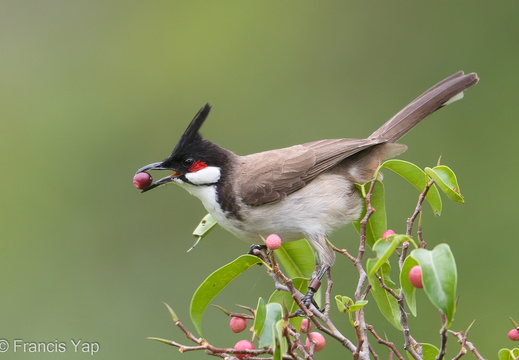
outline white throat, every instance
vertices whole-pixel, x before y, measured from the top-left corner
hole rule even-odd
[[[221,176],[221,172],[219,167],[210,166],[203,169],[199,170],[195,172],[189,173],[186,174],[186,178],[192,183],[196,185],[204,185],[215,184],[219,180]]]

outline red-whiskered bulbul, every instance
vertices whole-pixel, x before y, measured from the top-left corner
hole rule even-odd
[[[462,97],[462,92],[478,82],[476,73],[466,74],[460,71],[438,83],[410,103],[366,139],[328,139],[243,156],[238,155],[201,137],[199,130],[212,108],[207,104],[198,112],[181,137],[171,154],[165,160],[142,167],[138,172],[153,170],[170,170],[171,174],[151,184],[143,192],[168,183],[176,183],[201,200],[205,208],[222,227],[242,239],[255,243],[273,233],[277,234],[285,241],[306,238],[315,250],[320,271],[310,286],[310,296],[305,299],[308,305],[313,292],[319,285],[319,280],[327,269],[334,263],[335,254],[327,242],[327,235],[332,231],[358,219],[363,207],[363,201],[356,189],[355,183],[365,183],[371,180],[382,161],[401,154],[408,148],[404,145],[394,143],[425,117],[447,104]]]

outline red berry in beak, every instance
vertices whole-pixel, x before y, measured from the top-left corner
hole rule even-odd
[[[149,173],[145,172],[142,172],[138,173],[134,176],[133,181],[134,186],[138,189],[145,189],[150,186],[153,180],[152,176]]]

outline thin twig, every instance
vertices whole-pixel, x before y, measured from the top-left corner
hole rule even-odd
[[[354,264],[359,274],[359,279],[355,293],[355,301],[359,301],[365,292],[361,290],[367,280],[367,275],[362,265],[362,260],[364,255],[366,243],[366,232],[369,219],[375,210],[371,204],[371,198],[376,181],[376,179],[373,179],[365,198],[366,214],[360,222],[360,237],[358,254]],[[364,307],[355,312],[355,327],[358,341],[357,348],[353,355],[353,359],[369,359],[369,342],[367,336],[367,331],[364,313]]]
[[[380,337],[374,329],[372,325],[368,325],[368,329],[373,335],[379,344],[381,344],[390,348],[393,353],[398,359],[402,360],[406,360],[400,353],[394,344],[394,343],[385,340]]]
[[[464,346],[466,346],[475,356],[478,360],[486,360],[478,351],[472,342],[467,341],[467,338],[468,334],[462,335],[464,334],[460,331],[458,332],[448,331],[452,334],[458,338],[458,342],[463,345],[462,346],[462,350],[460,350],[460,353],[464,351]],[[458,353],[457,358],[461,357]]]
[[[436,360],[442,360],[444,357],[446,353],[447,337],[447,320],[445,314],[441,311],[442,326],[440,330],[441,343],[440,347],[440,351],[436,358]]]
[[[324,316],[327,318],[329,318],[331,299],[331,293],[333,285],[333,282],[331,276],[331,268],[328,268],[326,272],[327,280],[327,288],[325,293],[325,297]]]
[[[334,251],[335,251],[345,256],[354,263],[356,262],[356,258],[350,254],[348,252],[346,249],[340,249],[332,245],[330,245]]]
[[[412,237],[412,227],[415,220],[418,215],[421,211],[423,203],[429,190],[434,183],[434,180],[430,180],[428,184],[426,186],[424,190],[420,195],[415,209],[411,217],[407,219],[407,225],[406,234],[407,236]]]

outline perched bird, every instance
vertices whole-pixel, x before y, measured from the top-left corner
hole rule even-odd
[[[319,280],[335,260],[335,254],[327,242],[327,237],[330,232],[358,219],[363,207],[363,202],[354,184],[371,180],[377,167],[385,160],[400,154],[408,148],[404,145],[395,143],[420,121],[428,115],[462,96],[462,92],[478,82],[476,73],[466,74],[460,71],[438,83],[410,103],[366,139],[328,139],[242,156],[201,137],[199,131],[212,108],[207,104],[198,112],[183,134],[172,152],[165,160],[142,167],[137,173],[153,170],[170,170],[171,174],[149,185],[143,192],[168,183],[175,183],[200,199],[206,209],[221,226],[239,238],[255,243],[273,233],[277,234],[285,241],[306,238],[314,248],[320,270],[316,275],[304,300],[308,305],[314,292],[319,286]]]

